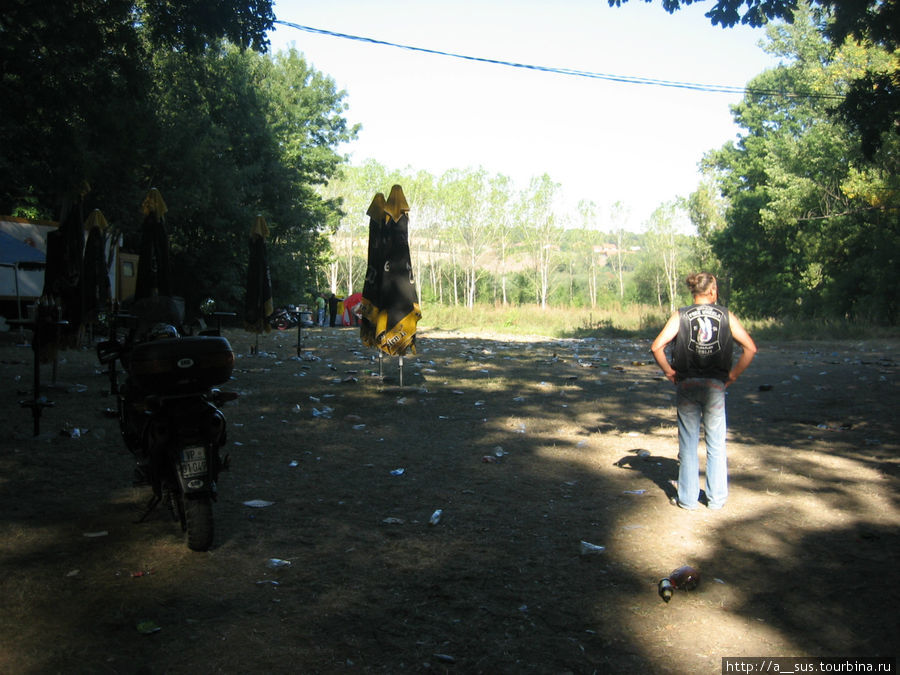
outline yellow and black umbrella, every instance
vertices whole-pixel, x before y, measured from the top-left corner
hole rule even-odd
[[[375,341],[378,348],[386,354],[403,356],[408,351],[415,354],[415,339],[417,323],[422,316],[418,301],[415,279],[412,268],[408,238],[408,205],[400,185],[394,185],[384,206],[385,217],[380,239],[381,243],[380,252],[383,261],[381,271],[377,318],[375,322]]]
[[[168,238],[165,223],[166,205],[158,189],[150,188],[142,204],[143,219],[139,252],[139,259],[134,299],[138,300],[157,297],[171,297],[172,293]]]
[[[106,244],[105,231],[108,226],[107,220],[99,209],[93,209],[84,225],[84,229],[87,233],[87,240],[85,246],[83,259],[82,290],[82,299],[84,316],[89,320],[94,320],[101,313],[106,311],[109,307],[111,295],[111,290],[105,252]]]

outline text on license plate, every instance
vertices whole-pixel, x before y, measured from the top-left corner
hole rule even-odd
[[[182,475],[186,477],[204,474],[207,472],[207,460],[205,447],[201,446],[190,446],[182,449],[181,453]]]

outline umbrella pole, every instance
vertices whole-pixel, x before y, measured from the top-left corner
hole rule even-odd
[[[302,340],[302,319],[298,320],[298,324],[297,345],[296,349],[298,358],[301,355],[303,347]]]
[[[383,379],[383,354],[384,353],[379,350],[379,377],[382,381]]]
[[[399,383],[401,388],[403,387],[403,354],[399,355]]]

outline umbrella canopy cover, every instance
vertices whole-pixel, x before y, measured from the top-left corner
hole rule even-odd
[[[251,229],[245,305],[245,328],[249,331],[258,333],[271,331],[271,327],[266,319],[273,313],[274,309],[270,269],[267,260],[266,239],[269,233],[268,225],[262,215],[257,216]]]
[[[68,207],[58,229],[47,234],[46,263],[42,296],[40,303],[54,318],[65,320],[69,324],[62,329],[53,331],[41,341],[41,361],[47,363],[56,358],[59,347],[74,346],[82,318],[82,266],[84,243],[84,233],[81,212],[81,201]]]
[[[408,238],[408,214],[409,208],[400,185],[393,185],[384,209],[386,215],[381,237],[381,248],[383,259],[380,283],[378,315],[375,325],[375,340],[379,350],[392,355],[402,355],[409,351],[415,354],[415,338],[417,322],[421,317],[414,274],[412,268]]]
[[[84,252],[82,294],[83,309],[86,316],[96,317],[97,313],[106,310],[110,302],[110,289],[109,274],[105,256],[105,236],[104,231],[108,224],[101,211],[95,209],[90,215],[85,223],[84,228],[88,233]]]
[[[168,238],[165,226],[166,205],[158,189],[152,188],[148,193],[142,205],[144,216],[142,227],[135,295],[135,300],[157,296],[171,297],[171,275],[169,267],[169,255]]]
[[[360,336],[363,343],[368,346],[376,346],[375,335],[375,328],[379,311],[380,301],[379,297],[384,260],[382,245],[382,231],[386,215],[385,210],[386,201],[382,193],[377,193],[366,212],[370,219],[369,228],[367,269],[360,305]]]

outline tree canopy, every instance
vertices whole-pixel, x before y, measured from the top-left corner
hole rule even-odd
[[[336,216],[338,204],[320,198],[314,187],[328,181],[343,160],[336,148],[357,133],[342,118],[347,105],[331,79],[309,67],[297,52],[268,56],[266,34],[274,19],[271,0],[84,0],[79,2],[10,0],[0,16],[0,213],[57,220],[66,204],[82,198],[82,209],[100,208],[134,251],[141,217],[140,204],[148,188],[157,187],[165,196],[177,287],[193,307],[206,294],[215,296],[225,308],[240,306],[249,230],[258,212],[267,218],[273,235],[269,244],[274,286],[289,301],[298,301],[327,243],[322,236]]]
[[[743,311],[761,316],[847,317],[894,324],[899,316],[895,290],[899,282],[896,252],[900,239],[900,184],[898,180],[900,136],[889,134],[871,158],[861,149],[859,132],[831,114],[824,98],[751,93],[732,109],[736,122],[745,130],[740,140],[708,154],[705,164],[717,181],[727,205],[724,219],[707,232],[712,248],[733,280],[733,298]],[[825,42],[807,10],[799,9],[793,24],[770,26],[768,49],[780,56],[783,65],[760,74],[751,84],[752,92],[810,92],[842,94],[850,81],[868,67],[890,62],[891,56],[885,49],[848,42],[836,50]]]

